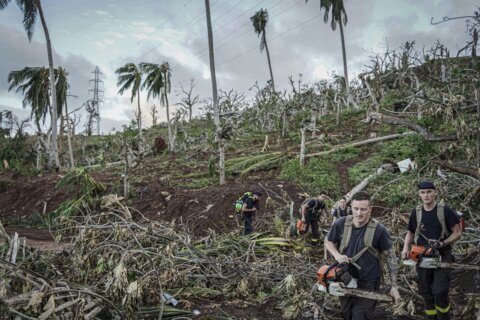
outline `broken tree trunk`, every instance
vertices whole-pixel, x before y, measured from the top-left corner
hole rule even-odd
[[[347,149],[347,148],[360,146],[373,143],[389,140],[400,138],[409,135],[416,133],[411,131],[410,131],[399,134],[394,134],[386,136],[369,139],[361,141],[359,141],[347,144],[336,146],[329,150],[316,153],[310,154],[305,155],[305,158],[310,157],[319,156],[329,154],[343,149]]]
[[[430,133],[423,127],[408,120],[392,116],[388,116],[377,112],[371,112],[368,116],[367,120],[376,120],[385,123],[395,125],[403,126],[415,131],[419,133],[426,141],[438,142],[451,141],[455,141],[460,139],[457,133],[449,134],[441,136],[438,136]]]
[[[301,138],[300,155],[299,154],[300,161],[300,165],[303,166],[305,161],[305,128],[303,128],[300,130],[301,134]]]
[[[368,184],[371,180],[383,174],[388,171],[384,166],[386,166],[382,164],[375,172],[364,179],[347,193],[344,197],[348,203],[354,194],[363,190]]]

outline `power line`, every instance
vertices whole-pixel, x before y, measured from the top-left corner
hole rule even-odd
[[[240,29],[244,26],[251,23],[252,22],[248,21],[247,22],[229,34],[229,36],[223,38],[216,42],[216,47],[215,45],[214,50],[217,50],[227,45],[232,42],[227,42],[221,45],[217,44],[224,42],[226,38],[227,39],[231,37],[231,35]],[[281,15],[287,11],[300,4],[304,2],[301,0],[292,5],[287,7],[273,15],[270,19],[276,18],[277,17]],[[196,53],[195,58],[190,60],[190,63],[194,62],[202,58],[202,54],[208,51],[208,47],[206,48],[205,48],[197,54]],[[248,30],[245,31],[245,32],[235,38],[235,41],[238,41],[238,39],[248,34],[252,33],[252,31]],[[281,0],[271,8],[270,9],[270,10],[274,7],[278,5],[284,1],[282,0]],[[249,49],[246,53],[251,51],[256,48],[256,46],[252,48],[254,49]],[[179,64],[180,63],[177,63],[172,66],[175,66]]]
[[[302,26],[311,21],[317,18],[323,14],[320,13],[297,24],[292,27],[288,30],[270,39],[269,42],[270,43],[282,37],[301,26]],[[258,46],[253,46],[245,51],[226,60],[222,62],[215,66],[218,68],[224,65],[229,62],[234,60],[258,48]],[[184,79],[179,82],[182,82],[188,79]]]

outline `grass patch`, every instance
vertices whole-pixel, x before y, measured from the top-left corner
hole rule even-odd
[[[338,197],[340,194],[338,183],[339,183],[339,177],[335,169],[335,164],[325,159],[315,158],[307,162],[305,166],[301,166],[298,159],[293,159],[285,163],[281,172],[281,178],[295,182],[307,191],[311,195],[317,194],[322,190],[327,192],[332,197]]]

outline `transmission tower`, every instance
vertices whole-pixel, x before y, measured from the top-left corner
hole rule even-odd
[[[99,70],[98,66],[96,66],[94,71],[92,72],[94,75],[94,79],[92,79],[88,82],[93,82],[94,86],[94,88],[89,90],[89,92],[93,92],[93,98],[89,100],[91,104],[95,111],[95,121],[97,125],[97,134],[100,135],[100,114],[99,109],[100,105],[104,101],[99,98],[99,94],[103,96],[103,91],[99,89],[99,84],[102,83],[103,85],[103,81],[99,79],[100,75],[102,74]]]

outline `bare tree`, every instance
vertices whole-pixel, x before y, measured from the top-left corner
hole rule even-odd
[[[198,94],[194,96],[193,93],[193,89],[195,88],[194,79],[190,79],[190,84],[188,88],[185,88],[182,83],[179,86],[179,90],[177,90],[177,96],[183,95],[182,99],[181,97],[181,102],[180,102],[176,104],[179,105],[188,111],[188,122],[190,122],[192,118],[192,113],[194,105],[198,103],[199,101],[199,96]]]
[[[158,113],[157,106],[154,104],[150,109],[150,114],[152,117],[152,126],[155,126],[157,124],[158,120]]]

